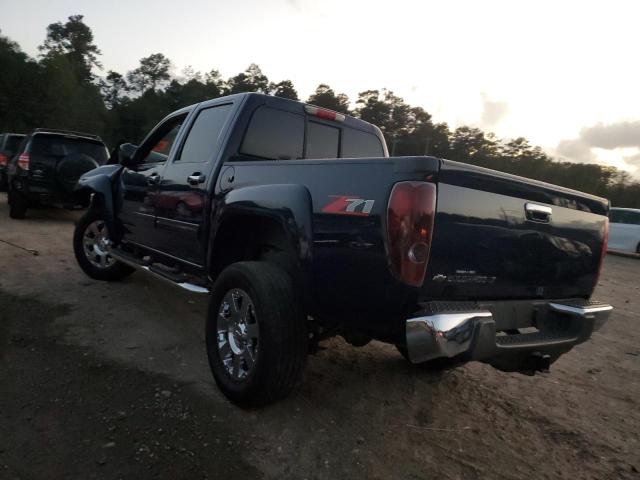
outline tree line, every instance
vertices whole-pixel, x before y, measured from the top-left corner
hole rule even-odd
[[[208,99],[241,92],[258,92],[301,101],[292,80],[271,81],[256,64],[225,80],[215,68],[205,74],[187,67],[178,76],[172,75],[172,62],[163,53],[154,53],[141,59],[137,68],[125,73],[109,71],[100,77],[93,72],[102,69],[99,48],[95,45],[92,31],[80,14],[47,26],[45,42],[39,47],[39,58],[30,58],[16,43],[0,33],[0,131],[24,132],[37,127],[59,128],[99,133],[111,146],[121,141],[138,141],[165,115],[179,108]],[[306,102],[360,118],[381,127],[392,155],[433,155],[549,182],[608,198],[615,206],[640,207],[640,183],[635,182],[628,173],[609,166],[555,160],[523,137],[505,140],[474,127],[464,126],[452,129],[445,122],[435,122],[430,114],[421,107],[411,106],[390,90],[365,90],[358,94],[354,109],[348,96],[337,92],[328,85],[320,84]]]

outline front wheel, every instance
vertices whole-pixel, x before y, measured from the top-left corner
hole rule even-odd
[[[238,262],[226,268],[220,275],[213,288],[206,324],[206,347],[211,371],[218,386],[227,398],[241,407],[252,407],[266,405],[286,396],[301,378],[306,358],[308,343],[305,322],[298,308],[291,279],[285,271],[274,265],[264,262]]]
[[[89,210],[77,223],[74,233],[73,244],[75,256],[79,265],[86,274],[95,279],[109,281],[119,280],[134,272],[133,268],[114,259],[110,253],[110,244],[109,233],[104,219],[100,213]]]

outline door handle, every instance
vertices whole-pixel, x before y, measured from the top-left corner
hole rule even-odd
[[[540,205],[532,203],[525,203],[525,211],[527,219],[532,221],[544,223],[548,223],[550,221],[552,214],[552,208],[547,206]]]
[[[194,186],[205,182],[206,176],[198,172],[195,173],[187,177],[187,181],[190,185]]]
[[[147,183],[150,185],[155,185],[159,183],[160,177],[158,173],[153,173],[147,177]]]

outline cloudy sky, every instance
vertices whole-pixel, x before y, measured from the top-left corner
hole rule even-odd
[[[551,154],[568,160],[606,163],[640,175],[640,64],[638,60],[640,1],[618,1],[522,0],[518,1],[342,0],[110,0],[0,0],[0,29],[34,56],[44,37],[47,24],[81,13],[94,32],[96,43],[101,48],[103,68],[123,72],[135,68],[140,58],[161,51],[173,61],[177,75],[188,64],[201,71],[217,68],[225,78],[245,69],[252,62],[258,63],[271,80],[291,79],[304,99],[322,82],[355,99],[359,90],[389,88],[410,103],[426,108],[438,121],[479,126],[502,137],[525,136]]]

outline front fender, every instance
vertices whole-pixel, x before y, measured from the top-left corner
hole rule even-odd
[[[250,215],[264,217],[275,221],[282,227],[291,252],[295,258],[296,270],[300,281],[307,285],[311,283],[312,241],[313,236],[312,225],[312,202],[311,195],[307,188],[301,185],[293,184],[274,184],[270,185],[247,186],[235,189],[227,193],[219,202],[211,226],[208,258],[211,259],[213,255],[212,249],[221,226],[231,217],[242,215]]]
[[[109,232],[113,232],[112,236],[117,237],[116,218],[116,213],[118,193],[120,190],[120,178],[123,168],[121,165],[105,165],[87,172],[81,176],[74,190],[77,195],[89,194],[92,198],[90,208],[99,208],[103,211]]]

